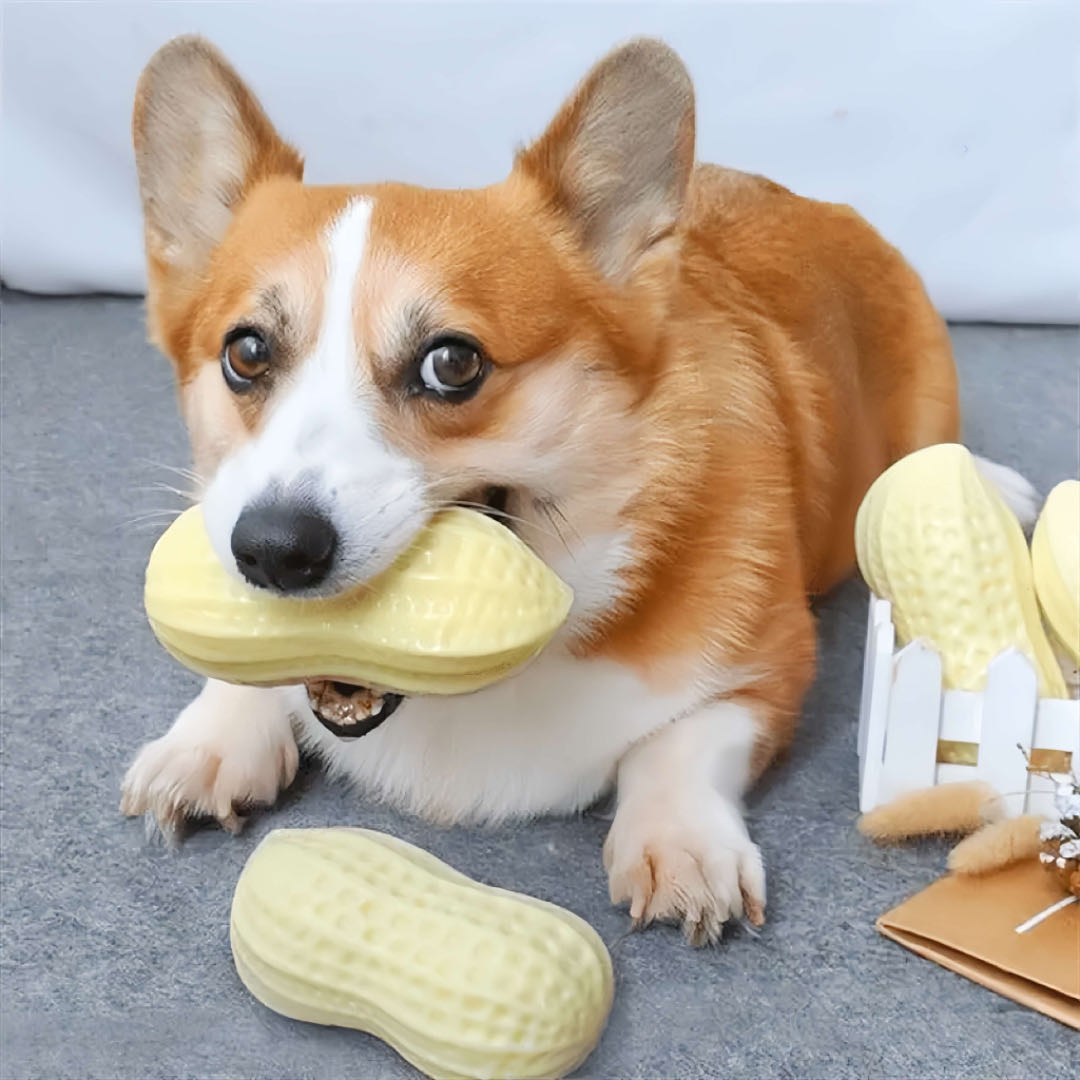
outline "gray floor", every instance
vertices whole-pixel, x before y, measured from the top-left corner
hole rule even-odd
[[[142,827],[117,813],[119,778],[139,743],[164,731],[197,684],[155,645],[140,610],[142,571],[159,523],[132,519],[176,503],[151,485],[177,481],[162,465],[187,462],[167,366],[145,343],[138,303],[116,299],[44,300],[9,294],[3,302],[3,595],[2,1074],[3,1078],[402,1077],[413,1075],[383,1044],[355,1032],[317,1028],[281,1019],[251,1000],[234,975],[227,942],[227,915],[233,884],[248,853],[273,825],[367,824],[420,843],[472,876],[558,902],[589,919],[613,949],[618,988],[611,1023],[582,1077],[1063,1077],[1075,1070],[1078,1041],[1066,1028],[990,993],[884,940],[873,930],[874,917],[942,872],[945,844],[879,852],[855,833],[855,740],[865,589],[852,582],[821,606],[822,675],[809,699],[793,762],[774,770],[750,800],[751,829],[765,852],[770,884],[770,922],[757,940],[739,929],[717,949],[692,952],[670,928],[625,937],[625,915],[608,906],[599,854],[605,823],[591,816],[483,831],[440,830],[372,805],[308,769],[275,813],[259,816],[240,839],[203,829],[178,852],[145,844]],[[960,327],[955,330],[972,448],[1022,469],[1042,489],[1077,469],[1077,332],[1069,329]]]

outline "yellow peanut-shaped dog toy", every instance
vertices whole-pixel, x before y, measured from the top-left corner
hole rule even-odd
[[[477,883],[418,848],[384,834],[359,828],[275,830],[253,852],[236,886],[231,913],[231,945],[240,978],[259,1001],[288,1017],[316,1023],[356,1028],[382,1038],[421,1071],[438,1078],[559,1077],[576,1067],[597,1043],[613,1001],[611,957],[596,932],[580,918],[550,903]]]
[[[1080,481],[1068,480],[1060,483],[1050,492],[1033,534],[1031,551],[1036,593],[1054,639],[1074,665],[1080,665]]]
[[[183,513],[156,543],[146,571],[145,606],[154,633],[170,653],[195,672],[230,682],[269,685],[301,682],[313,678],[335,679],[404,693],[453,694],[475,690],[499,679],[537,654],[565,620],[573,598],[570,589],[508,529],[477,512],[454,507],[437,514],[388,570],[354,591],[324,600],[282,597],[247,584],[226,572],[212,549],[198,506]]]
[[[959,444],[942,444],[921,449],[896,462],[874,482],[859,509],[856,521],[856,545],[859,568],[872,591],[891,602],[899,642],[924,638],[941,656],[945,686],[974,691],[983,687],[989,662],[1010,646],[1026,656],[1038,674],[1041,696],[1067,697],[1064,681],[1042,625],[1033,582],[1031,561],[1021,526],[996,491],[980,475],[970,452]]]

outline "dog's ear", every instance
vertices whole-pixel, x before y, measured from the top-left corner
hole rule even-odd
[[[569,216],[582,242],[602,272],[616,280],[624,279],[644,252],[671,234],[680,215],[694,161],[694,94],[689,74],[677,54],[661,41],[639,38],[617,49],[598,63],[566,102],[542,137],[518,155],[515,168],[537,180],[550,203]]]
[[[185,288],[201,274],[214,247],[219,243],[238,204],[256,183],[275,174],[301,178],[304,164],[296,151],[279,137],[259,104],[215,46],[198,36],[183,36],[170,41],[151,58],[138,81],[132,123],[134,147],[144,219],[147,254],[151,270],[151,291],[164,284]]]

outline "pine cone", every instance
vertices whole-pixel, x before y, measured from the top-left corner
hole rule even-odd
[[[1060,852],[1061,848],[1070,844],[1070,841],[1055,839],[1044,841],[1041,846],[1040,860],[1047,870],[1056,875],[1060,883],[1065,890],[1080,898],[1080,857],[1065,857]],[[1078,845],[1075,839],[1071,844]]]
[[[1049,820],[1042,825],[1040,831],[1040,861],[1046,869],[1055,874],[1064,889],[1080,899],[1080,787],[1074,782],[1059,785],[1055,801],[1059,816],[1058,820]]]

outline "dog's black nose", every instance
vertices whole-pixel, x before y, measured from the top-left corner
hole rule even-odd
[[[314,587],[324,579],[331,568],[338,540],[336,531],[328,518],[309,506],[287,501],[275,501],[250,506],[242,511],[231,534],[231,548],[239,571],[252,584],[286,593]]]

